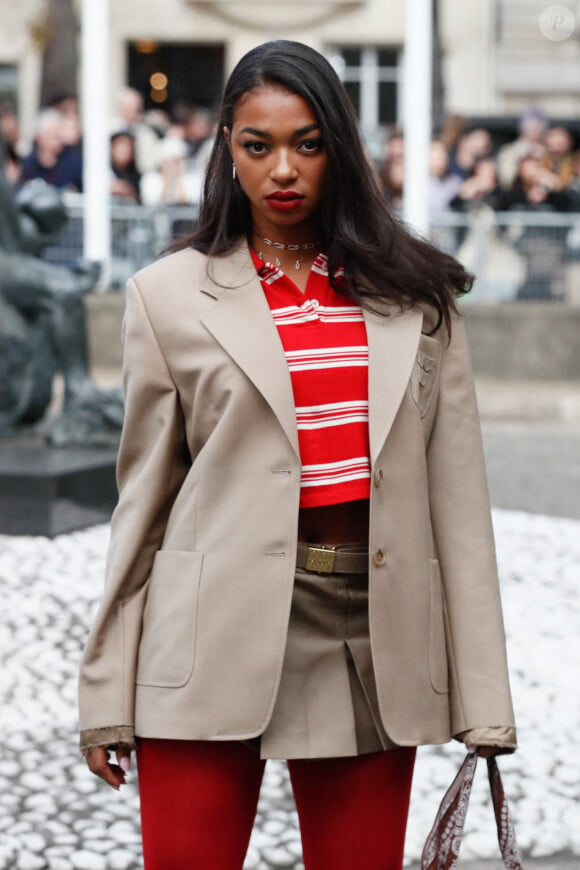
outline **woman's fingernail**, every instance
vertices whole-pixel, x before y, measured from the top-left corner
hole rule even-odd
[[[123,771],[128,772],[130,769],[131,765],[130,758],[126,756],[123,756],[120,760],[120,767],[121,767]]]

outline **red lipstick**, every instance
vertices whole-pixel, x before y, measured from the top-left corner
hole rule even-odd
[[[275,191],[266,197],[266,201],[271,208],[278,211],[291,211],[299,207],[304,197],[304,196],[292,190],[286,191]]]

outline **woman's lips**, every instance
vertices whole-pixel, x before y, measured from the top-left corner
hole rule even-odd
[[[278,191],[266,197],[267,204],[273,209],[279,211],[291,211],[299,208],[304,197],[296,192],[292,191]]]

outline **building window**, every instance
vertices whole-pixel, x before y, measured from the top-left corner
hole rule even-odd
[[[8,64],[0,64],[0,105],[4,104],[15,110],[17,101],[17,81],[18,75],[16,65]]]
[[[170,112],[180,104],[198,104],[212,109],[219,101],[224,82],[224,44],[160,43],[150,40],[143,40],[128,44],[128,84],[143,94],[146,108],[161,108]]]
[[[358,116],[363,134],[367,139],[373,137],[379,128],[399,123],[399,84],[401,77],[401,51],[399,47],[377,46],[334,46],[326,54],[337,71],[352,101]]]

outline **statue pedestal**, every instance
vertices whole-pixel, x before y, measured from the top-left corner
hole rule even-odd
[[[53,536],[109,521],[117,496],[115,477],[116,450],[85,448],[56,448],[40,445],[19,444],[13,441],[5,444],[0,443],[0,534]]]

